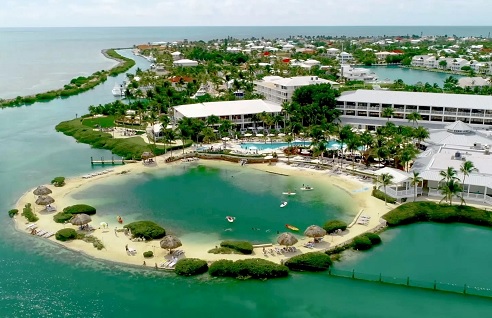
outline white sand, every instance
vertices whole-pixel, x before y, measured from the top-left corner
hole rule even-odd
[[[311,250],[302,246],[311,239],[301,236],[303,232],[299,232],[299,241],[296,246],[299,252],[264,256],[261,248],[255,248],[254,255],[220,254],[211,254],[207,251],[220,244],[219,239],[207,238],[207,242],[197,243],[197,239],[186,235],[180,238],[183,244],[179,249],[185,252],[184,257],[194,257],[210,261],[227,258],[233,260],[255,257],[265,258],[272,261],[279,262],[300,253],[323,250],[349,241],[356,236],[379,226],[379,218],[390,210],[391,206],[385,206],[384,202],[371,196],[371,190],[372,184],[362,182],[352,177],[341,175],[332,175],[324,171],[295,168],[279,162],[274,166],[263,164],[250,165],[250,168],[271,172],[301,177],[307,181],[314,180],[319,184],[321,182],[327,185],[334,185],[344,190],[351,195],[354,199],[359,211],[363,208],[363,214],[371,217],[368,225],[362,225],[356,224],[341,235],[327,236]],[[115,233],[114,228],[104,229],[98,229],[100,222],[105,221],[111,224],[115,224],[115,220],[106,220],[93,215],[91,225],[97,228],[91,233],[103,242],[105,248],[99,251],[90,244],[80,240],[65,242],[56,241],[54,236],[49,239],[70,249],[82,252],[92,257],[112,261],[136,265],[142,265],[145,260],[147,266],[152,266],[170,258],[167,251],[161,249],[158,240],[146,242],[133,242],[122,232]],[[64,207],[75,204],[71,198],[73,194],[108,178],[121,178],[134,177],[138,173],[160,169],[172,169],[172,167],[181,163],[166,164],[164,160],[168,155],[155,158],[156,163],[151,165],[145,165],[141,162],[113,167],[113,172],[86,179],[80,177],[67,179],[64,187],[57,188],[49,186],[54,192],[50,195],[56,200],[54,204],[60,212]],[[34,202],[36,198],[31,189],[18,200],[16,207],[21,212],[26,203],[31,203],[40,220],[36,222],[38,229],[54,232],[65,227],[77,229],[77,227],[70,224],[60,224],[53,221],[54,212],[48,213],[42,210],[43,206],[36,206]],[[27,220],[20,214],[14,218],[18,230],[26,232]],[[202,160],[201,164],[218,165],[237,165],[232,163]],[[125,248],[125,244],[137,250],[136,255],[128,255]],[[146,251],[153,251],[155,256],[149,259],[145,259],[142,254]],[[353,193],[365,187],[370,189],[366,191]],[[127,170],[127,174],[120,173]]]

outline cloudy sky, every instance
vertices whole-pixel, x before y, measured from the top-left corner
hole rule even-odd
[[[3,0],[0,9],[0,27],[72,26],[243,26],[268,25],[278,26],[295,25],[325,25],[329,26],[348,25],[491,25],[492,21],[489,17],[492,10],[492,0]]]

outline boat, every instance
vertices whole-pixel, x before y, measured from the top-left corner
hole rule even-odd
[[[123,218],[122,220],[121,216],[117,216],[117,222],[121,224],[123,223]]]
[[[230,216],[226,216],[227,221],[231,223],[235,221],[235,217]]]
[[[315,189],[312,187],[308,186],[304,186],[300,188],[300,190],[305,191],[309,191]]]
[[[126,88],[124,84],[115,84],[115,85],[112,90],[112,92],[113,96],[117,97],[121,97],[125,95],[125,92]]]
[[[284,225],[287,226],[285,227],[293,231],[299,231],[299,228],[296,227],[292,225],[288,224]]]
[[[283,192],[282,194],[287,195],[296,195],[296,193],[294,192],[289,192],[291,191],[287,192]]]
[[[281,208],[285,207],[288,203],[289,202],[285,201],[281,203],[280,206]]]

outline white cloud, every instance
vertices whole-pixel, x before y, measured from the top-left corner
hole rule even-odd
[[[330,0],[154,0],[136,1],[132,0],[7,0],[0,11],[0,27],[43,26],[178,26],[273,25],[281,26],[286,25],[489,25],[488,13],[492,12],[492,1],[486,0],[414,0],[408,1],[386,0],[354,0],[350,1]]]

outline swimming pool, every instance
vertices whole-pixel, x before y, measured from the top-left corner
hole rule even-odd
[[[251,147],[257,147],[255,148],[259,150],[272,149],[277,149],[288,146],[288,142],[250,142],[248,143],[242,143],[241,146],[242,149],[251,149]],[[308,146],[312,143],[309,141],[295,141],[290,143],[293,146]],[[334,146],[339,144],[339,143],[333,140],[326,143],[327,150]]]

